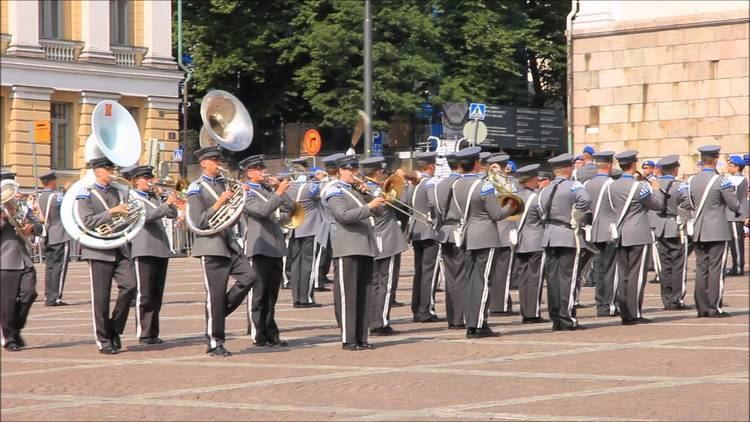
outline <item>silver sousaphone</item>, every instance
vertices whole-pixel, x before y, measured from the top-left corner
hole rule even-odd
[[[223,148],[233,151],[242,151],[249,147],[253,138],[253,125],[252,120],[247,110],[235,96],[223,90],[215,90],[210,92],[202,99],[200,113],[203,125],[199,138],[201,148],[218,145]],[[205,236],[217,233],[236,223],[244,209],[246,194],[241,184],[229,176],[229,172],[220,167],[226,181],[226,189],[232,192],[231,198],[218,209],[209,219],[206,227],[200,227],[193,222],[190,216],[190,207],[189,200],[186,208],[186,221],[190,230],[196,234]]]
[[[113,249],[124,245],[135,237],[145,224],[145,209],[143,203],[127,184],[112,182],[110,186],[118,190],[120,197],[128,206],[128,214],[115,216],[112,222],[92,229],[86,227],[80,217],[76,200],[77,195],[86,192],[92,188],[95,181],[94,170],[89,168],[83,177],[69,188],[63,198],[60,209],[62,224],[70,236],[84,246],[96,249]],[[141,154],[141,137],[137,124],[127,109],[116,102],[106,100],[100,102],[95,106],[91,118],[92,133],[86,140],[84,158],[87,163],[93,159],[105,157],[121,168],[137,164]]]

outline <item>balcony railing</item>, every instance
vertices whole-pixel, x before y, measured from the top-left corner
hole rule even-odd
[[[124,46],[119,46],[113,45],[109,46],[115,57],[115,62],[117,65],[131,67],[140,66],[144,55],[147,49],[142,47]]]
[[[83,43],[75,41],[54,39],[40,39],[39,42],[45,53],[45,58],[50,60],[61,61],[76,61],[79,53],[83,45]]]

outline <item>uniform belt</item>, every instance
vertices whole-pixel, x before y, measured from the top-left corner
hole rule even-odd
[[[550,225],[551,225],[572,229],[570,223],[564,223],[559,221],[553,220],[549,220],[544,223]]]

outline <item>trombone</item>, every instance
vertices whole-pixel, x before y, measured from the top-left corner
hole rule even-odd
[[[394,174],[389,177],[381,184],[377,180],[364,175],[364,180],[354,175],[354,181],[363,186],[365,193],[373,197],[382,196],[386,199],[386,205],[424,224],[431,226],[433,225],[432,219],[429,215],[422,212],[402,201],[398,199],[402,193],[406,183],[403,177]],[[365,180],[378,184],[381,188],[379,194],[367,187]]]

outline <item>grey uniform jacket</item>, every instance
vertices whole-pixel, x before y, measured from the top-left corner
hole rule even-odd
[[[517,220],[511,219],[506,218],[501,221],[497,222],[497,227],[500,243],[500,247],[511,247],[512,245],[510,241],[510,232],[515,229],[517,229]]]
[[[216,213],[212,206],[216,202],[216,198],[210,193],[212,189],[218,197],[225,191],[225,182],[223,177],[212,178],[204,175],[189,185],[187,193],[188,195],[186,216],[194,226],[200,229],[208,229],[208,219]],[[192,252],[192,256],[196,257],[207,256],[214,256],[231,257],[233,253],[240,253],[241,249],[233,237],[231,226],[219,232],[209,235],[200,235],[195,232]]]
[[[591,179],[598,173],[598,169],[594,163],[586,163],[581,167],[575,170],[575,174],[573,179],[582,183],[583,183]]]
[[[544,227],[541,221],[541,216],[536,205],[536,200],[538,193],[531,189],[523,187],[516,193],[525,201],[525,206],[527,209],[525,217],[518,221],[519,226],[518,243],[516,247],[516,252],[521,253],[538,252],[542,251],[542,241],[544,233]]]
[[[728,221],[741,222],[745,220],[748,216],[749,209],[748,196],[748,180],[741,173],[736,175],[730,175],[726,177],[732,185],[738,201],[740,205],[739,214],[735,213],[733,210],[727,209],[727,217]]]
[[[84,226],[91,230],[102,224],[112,223],[113,219],[108,210],[126,200],[123,193],[111,185],[106,188],[96,184],[93,187],[87,188],[77,194],[76,199],[80,218]],[[81,245],[81,259],[88,259],[112,262],[116,260],[118,250],[125,257],[129,258],[129,248],[125,245],[115,249],[97,249],[91,248]],[[103,199],[106,205],[100,201],[99,196]]]
[[[738,211],[740,207],[730,181],[720,176],[708,187],[709,182],[716,173],[711,169],[705,169],[694,176],[680,187],[680,202],[682,206],[689,207],[697,211],[705,190],[709,189],[705,203],[700,213],[695,219],[693,240],[697,242],[728,241],[732,239],[729,225],[727,221],[727,210]]]
[[[618,216],[613,208],[606,189],[602,190],[604,186],[612,183],[613,181],[608,175],[602,174],[597,174],[584,183],[585,188],[591,199],[591,207],[592,217],[596,212],[596,216],[592,221],[592,227],[591,240],[595,243],[608,242],[612,239],[609,229],[611,222],[616,222]],[[597,203],[599,198],[601,194],[601,201],[598,208],[598,214],[596,211]]]
[[[59,244],[72,239],[65,230],[60,217],[60,207],[63,197],[62,193],[46,189],[39,194],[38,200],[42,215],[44,215],[45,219],[43,224],[46,231],[46,242],[50,245]]]
[[[0,269],[5,270],[22,270],[34,265],[29,252],[23,239],[17,234],[13,225],[3,218],[0,218]],[[33,234],[38,236],[42,234],[42,225],[32,216],[28,214],[27,219],[34,226]]]
[[[542,241],[542,247],[559,247],[576,248],[576,239],[571,224],[572,208],[584,213],[590,209],[591,199],[583,185],[579,182],[557,177],[539,193],[536,203],[538,212],[545,226]],[[550,204],[548,205],[555,184],[560,184]],[[549,206],[549,215],[545,214]],[[579,244],[584,244],[582,239]],[[582,235],[578,234],[580,240]]]
[[[631,246],[649,244],[653,242],[652,234],[648,216],[648,210],[660,211],[664,196],[660,191],[653,192],[648,182],[637,181],[630,175],[624,174],[609,186],[608,194],[616,213],[616,223],[623,211],[626,210],[623,218],[619,225],[619,246]],[[625,203],[635,183],[638,184],[630,203]]]
[[[426,215],[430,215],[430,206],[429,197],[434,186],[439,180],[438,178],[425,175],[416,186],[410,186],[405,192],[407,195],[407,203],[414,208]],[[430,240],[437,240],[438,236],[434,226],[423,222],[424,218],[418,217],[420,221],[412,217],[409,221],[409,226],[407,231],[412,241]]]
[[[327,189],[325,200],[336,223],[331,228],[332,257],[336,258],[356,255],[374,257],[378,254],[377,246],[373,229],[376,210],[371,211],[364,196],[346,183],[340,181]]]
[[[330,179],[320,184],[321,186],[320,190],[318,193],[320,208],[321,221],[315,235],[316,237],[315,241],[324,248],[327,248],[330,240],[330,235],[332,228],[336,223],[334,218],[326,201],[324,200],[329,190],[337,185],[338,180]]]
[[[246,200],[243,218],[245,230],[244,235],[244,253],[248,256],[261,255],[278,258],[283,257],[286,253],[285,235],[282,231],[279,217],[276,212],[278,210],[284,214],[292,211],[292,200],[286,193],[281,196],[266,190],[259,185],[250,183],[245,183],[249,188],[246,195]]]
[[[500,247],[501,244],[497,227],[497,222],[508,217],[510,213],[506,208],[502,208],[497,200],[495,188],[489,181],[478,179],[478,175],[470,174],[465,174],[455,185],[453,194],[461,212],[461,218],[466,211],[465,207],[469,204],[468,215],[464,228],[464,247],[468,250],[474,250]],[[479,182],[469,198],[472,185],[479,180]]]
[[[320,201],[320,195],[321,183],[305,182],[307,183],[296,184],[292,185],[287,193],[292,200],[301,204],[305,211],[305,215],[303,223],[291,233],[293,238],[301,238],[315,236],[318,232],[323,221],[322,211]]]
[[[141,196],[144,203],[146,214],[146,222],[143,228],[132,240],[130,246],[131,258],[145,256],[150,257],[169,258],[171,255],[171,251],[168,237],[164,226],[162,223],[162,218],[177,218],[178,212],[175,206],[163,203],[157,198],[144,192],[135,191]]]
[[[430,195],[428,199],[429,206],[431,210],[431,214],[436,222],[436,226],[437,240],[441,243],[454,243],[452,232],[458,226],[461,216],[459,215],[453,199],[453,189],[454,183],[462,177],[457,173],[450,173],[448,176],[439,180],[430,191]]]
[[[659,211],[656,211],[656,217],[654,229],[654,234],[656,238],[675,238],[680,237],[680,233],[677,221],[679,198],[679,188],[682,182],[677,180],[672,176],[660,176],[658,179],[660,186],[660,190],[664,198],[666,198],[666,205],[663,198]]]
[[[404,234],[399,225],[395,210],[389,206],[385,206],[380,214],[374,216],[374,232],[378,253],[375,259],[382,259],[394,256],[407,250],[408,246]],[[367,182],[368,187],[377,194],[379,187],[376,183]]]

